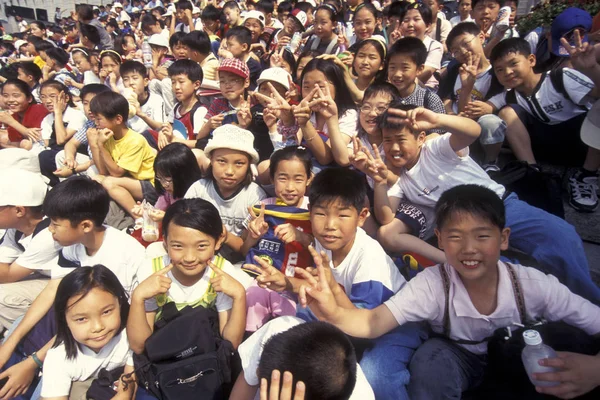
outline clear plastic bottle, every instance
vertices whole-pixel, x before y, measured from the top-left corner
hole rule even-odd
[[[539,360],[547,358],[553,358],[557,357],[556,353],[550,346],[544,345],[540,333],[534,330],[527,330],[523,332],[524,342],[525,340],[526,345],[522,352],[522,361],[530,380],[535,386],[555,386],[559,384],[559,382],[540,381],[533,379],[532,374],[537,373],[554,372],[557,368],[548,367],[539,365]]]
[[[142,54],[144,66],[147,68],[151,68],[153,66],[152,51],[150,44],[149,44],[147,39],[145,39],[142,45]]]
[[[345,37],[345,27],[343,23],[342,22],[338,22],[337,24],[338,34],[344,34]],[[340,53],[345,52],[347,49],[345,44],[339,44],[338,48],[339,48]]]
[[[293,36],[287,46],[286,44],[286,49],[290,51],[293,54],[295,54],[302,39],[302,34],[298,32],[295,32]]]

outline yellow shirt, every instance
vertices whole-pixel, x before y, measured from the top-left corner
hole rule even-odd
[[[215,55],[211,52],[200,64],[203,72],[203,78],[208,80],[215,81],[217,80],[217,73],[219,62]]]
[[[117,165],[127,171],[134,179],[142,181],[147,180],[154,184],[154,174],[153,165],[155,158],[155,154],[146,139],[140,134],[130,129],[123,138],[116,140],[112,137],[104,144],[105,148],[110,154]]]
[[[35,65],[36,64],[41,70],[45,65],[47,63],[38,55],[37,57],[36,55],[33,61]]]

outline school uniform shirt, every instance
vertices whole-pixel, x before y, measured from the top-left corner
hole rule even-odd
[[[377,307],[387,300],[401,288],[406,282],[394,263],[377,241],[370,237],[361,228],[357,228],[356,236],[350,252],[338,266],[330,265],[333,277],[340,284],[351,301],[356,307],[370,309]],[[318,253],[324,250],[331,261],[332,253],[321,245],[319,241],[315,239],[315,248]]]
[[[43,380],[41,394],[42,398],[68,397],[73,382],[82,382],[92,378],[97,378],[101,369],[112,370],[126,365],[133,366],[132,352],[129,347],[126,331],[124,328],[119,334],[114,337],[97,353],[83,345],[79,344],[75,359],[67,359],[64,343],[49,350],[44,361],[43,372]]]
[[[459,15],[452,17],[449,21],[452,28],[462,22],[474,22],[474,19],[469,15],[466,19],[462,20],[460,15]]]
[[[259,204],[262,199],[266,198],[266,194],[260,186],[253,182],[248,187],[242,187],[230,197],[226,199],[222,197],[216,185],[212,179],[200,179],[191,186],[185,194],[184,198],[201,198],[210,202],[216,207],[220,214],[223,223],[226,227],[227,231],[237,236],[241,235],[244,229],[243,223],[248,214],[248,207]]]
[[[203,297],[210,287],[210,279],[214,276],[214,272],[207,266],[200,280],[191,286],[184,286],[176,279],[171,270],[166,274],[172,281],[171,286],[166,293],[169,300],[178,303],[194,303]],[[229,261],[224,260],[222,267],[222,271],[230,275],[244,285],[249,283],[249,276],[239,269],[235,268]],[[217,292],[215,304],[217,312],[222,312],[230,310],[233,305],[233,299],[227,295],[221,292]],[[139,284],[154,273],[152,259],[146,259],[139,268]],[[151,312],[155,311],[159,308],[155,297],[145,300],[145,308],[146,312]],[[163,255],[163,265],[166,267],[172,263],[168,255]]]
[[[181,22],[177,24],[175,28],[175,32],[179,32],[190,33],[190,29],[188,24],[185,24]],[[195,22],[193,21],[194,26],[195,30],[200,31],[204,30],[203,29],[203,25],[200,19],[197,19]]]
[[[80,130],[85,124],[87,120],[85,114],[77,109],[67,106],[63,114],[63,123],[66,130],[73,130],[76,132]],[[42,121],[41,126],[42,132],[41,132],[43,140],[48,140],[48,146],[51,147],[57,145],[56,138],[56,132],[54,123],[55,121],[55,113],[49,113]],[[59,147],[64,147],[64,142],[61,146]]]
[[[587,112],[591,106],[594,99],[588,95],[594,88],[594,83],[586,76],[580,72],[569,68],[563,68],[563,81],[565,89],[571,100],[566,98],[554,88],[550,78],[550,74],[545,72],[542,75],[538,84],[534,89],[532,96],[525,97],[517,91],[515,94],[517,103],[525,110],[532,115],[545,124],[554,125],[566,121],[579,115]],[[493,104],[495,108],[499,110],[507,104],[506,91],[489,99],[489,102]],[[578,106],[585,106],[586,110]]]
[[[104,146],[118,166],[129,172],[132,178],[140,181],[147,180],[153,184],[154,180],[154,171],[153,166],[155,158],[155,154],[144,137],[140,134],[130,129],[123,138],[116,140],[113,135],[105,142]]]
[[[307,42],[303,50],[310,50],[315,51],[322,55],[323,54],[329,54],[336,55],[339,53],[339,49],[337,41],[337,36],[333,39],[329,41],[323,41],[318,37],[316,35],[312,35]]]
[[[427,36],[424,37],[423,42],[426,48],[427,48],[428,54],[424,65],[435,69],[434,72],[440,70],[441,66],[441,62],[443,55],[443,44]],[[437,88],[439,83],[432,73],[428,81],[424,82],[425,86],[433,89]]]
[[[493,73],[491,65],[486,70],[477,74],[476,80],[472,90],[470,94],[470,101],[486,101],[486,95],[490,88],[492,80]],[[462,84],[459,76],[457,76],[454,85],[453,90],[456,100],[452,104],[453,112],[458,114],[458,106],[462,92]]]
[[[30,235],[22,238],[18,241],[26,250],[21,250],[15,241],[15,230],[9,229],[5,235],[3,243],[0,246],[2,259],[16,263],[21,266],[38,272],[47,276],[52,276],[52,273],[58,269],[58,256],[62,246],[52,238],[50,231],[46,228],[33,237]]]
[[[241,344],[238,349],[244,373],[244,378],[247,384],[251,386],[260,386],[260,381],[257,372],[263,350],[265,345],[270,338],[305,322],[298,318],[291,316],[282,316],[269,321],[264,325]],[[376,400],[373,391],[358,363],[356,364],[356,381],[355,386],[349,400]],[[260,399],[260,393],[257,387],[257,392],[254,398],[256,400]]]
[[[163,98],[153,93],[149,93],[148,97],[144,103],[140,103],[142,113],[153,120],[161,123],[166,121],[166,116]],[[134,132],[143,132],[147,130],[152,129],[142,118],[136,115],[128,120],[127,124]]]
[[[439,114],[444,114],[446,113],[444,104],[438,95],[431,90],[425,88],[420,85],[417,78],[417,80],[414,91],[408,96],[403,98],[399,98],[399,101],[404,104],[410,105],[414,105],[418,107],[424,107]],[[444,133],[444,131],[440,129],[433,129],[426,132],[428,133]]]
[[[62,248],[62,254],[57,263],[59,267],[52,270],[52,278],[62,278],[79,266],[93,266],[99,264],[105,265],[108,268],[116,275],[122,285],[128,293],[131,293],[132,289],[137,281],[137,271],[140,263],[145,259],[145,248],[134,238],[126,233],[112,227],[105,225],[105,231],[103,241],[97,252],[93,255],[88,255],[85,246],[80,243]]]
[[[443,323],[445,307],[444,285],[439,268],[445,268],[450,279],[449,298],[450,338],[455,340],[460,339],[479,341],[491,336],[496,329],[511,326],[513,322],[521,322],[510,274],[505,263],[498,261],[497,308],[489,315],[483,315],[475,308],[459,275],[453,267],[448,264],[427,268],[410,281],[404,288],[385,303],[400,326],[409,321],[428,321],[435,333],[443,333]],[[547,275],[536,269],[519,265],[513,265],[523,294],[527,317],[530,320],[541,318],[551,321],[563,321],[568,324],[580,328],[592,336],[600,332],[600,308],[583,298],[573,293],[552,275]],[[487,354],[487,342],[474,345],[461,345],[475,354]]]
[[[203,74],[203,80],[217,81],[217,78],[219,62],[218,58],[211,52],[200,64]]]
[[[460,151],[461,155],[457,154],[450,145],[450,132],[439,137],[429,140],[423,144],[418,161],[410,170],[402,170],[398,180],[388,191],[388,196],[406,199],[415,205],[433,210],[442,193],[449,189],[462,184],[476,184],[494,191],[501,199],[505,192],[505,188],[490,178],[487,174],[469,155],[468,147]],[[428,219],[427,225],[433,225],[434,220]]]

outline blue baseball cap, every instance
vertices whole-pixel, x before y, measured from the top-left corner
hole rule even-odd
[[[582,38],[582,42],[588,42],[587,34],[591,29],[593,21],[591,15],[587,12],[579,8],[573,7],[569,7],[556,17],[553,22],[551,27],[552,49],[552,53],[561,57],[568,57],[569,55],[565,48],[561,45],[560,40],[561,38],[576,28],[581,28],[585,33]]]

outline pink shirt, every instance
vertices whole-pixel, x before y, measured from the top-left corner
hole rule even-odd
[[[164,194],[160,196],[154,206],[157,209],[164,211],[166,211],[169,206],[173,204],[177,201],[169,192],[165,192]]]
[[[551,321],[561,320],[592,335],[600,333],[600,308],[583,298],[573,293],[553,276],[545,274],[533,268],[515,265],[516,273],[523,292],[528,319],[542,318]],[[489,315],[483,315],[476,310],[457,272],[449,264],[444,264],[450,279],[449,302],[449,311],[451,331],[450,338],[479,341],[488,337],[498,328],[509,326],[514,322],[520,322],[518,309],[509,273],[504,262],[498,262],[499,275],[497,308]],[[392,313],[399,325],[412,321],[427,320],[435,333],[443,333],[443,321],[445,306],[444,288],[438,265],[426,269],[406,284],[399,292],[384,303]],[[477,354],[487,353],[487,342],[476,345],[462,345],[468,350]]]

